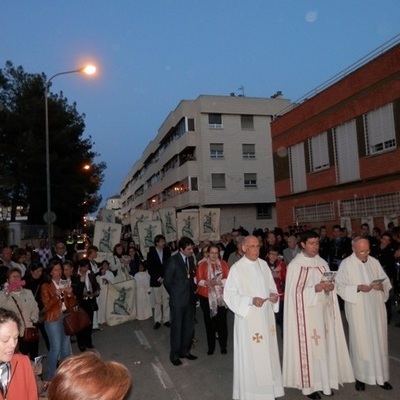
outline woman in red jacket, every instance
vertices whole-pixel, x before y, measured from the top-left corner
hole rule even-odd
[[[15,354],[15,349],[18,342],[19,332],[21,323],[17,315],[13,312],[0,308],[0,399],[15,400],[38,400],[38,394],[36,381],[30,361],[27,356],[20,354]]]
[[[224,284],[228,275],[229,267],[227,263],[223,260],[219,259],[219,248],[215,245],[210,245],[207,250],[208,254],[207,258],[199,264],[196,273],[198,292],[200,303],[203,313],[207,336],[208,350],[207,354],[212,355],[215,350],[215,343],[217,333],[221,352],[221,354],[227,354],[227,338],[228,334],[227,327],[227,309],[223,300],[223,290]]]

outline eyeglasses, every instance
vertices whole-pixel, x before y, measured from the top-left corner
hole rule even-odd
[[[363,254],[369,254],[370,252],[370,250],[359,250],[358,253]]]

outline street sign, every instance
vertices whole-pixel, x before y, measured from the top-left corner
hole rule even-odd
[[[44,213],[43,218],[44,222],[48,224],[53,224],[56,220],[56,215],[55,213],[51,211],[49,213],[48,211]]]

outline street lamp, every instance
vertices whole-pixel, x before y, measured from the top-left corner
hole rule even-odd
[[[49,139],[49,128],[48,105],[48,92],[50,85],[51,81],[56,77],[62,75],[77,73],[84,73],[90,75],[94,74],[96,71],[96,67],[92,65],[90,65],[74,70],[62,72],[56,74],[51,77],[45,83],[44,91],[45,103],[45,133],[46,155],[46,183],[47,205],[47,210],[43,217],[45,222],[47,223],[47,227],[49,247],[51,249],[52,245],[53,229],[53,224],[56,219],[56,215],[52,212],[51,207],[51,194],[50,171],[50,162]]]

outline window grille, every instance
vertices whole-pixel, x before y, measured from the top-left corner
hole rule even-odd
[[[360,197],[354,197],[353,199],[341,200],[339,203],[339,212],[340,216],[348,216],[352,218],[360,218],[371,215],[375,217],[394,214],[400,214],[400,192],[395,192],[391,193]]]
[[[323,203],[293,207],[293,220],[302,223],[310,223],[320,221],[324,221],[335,220],[334,202],[327,202]]]

